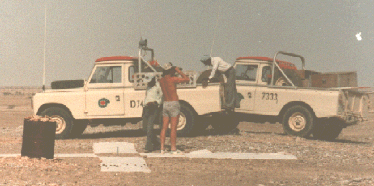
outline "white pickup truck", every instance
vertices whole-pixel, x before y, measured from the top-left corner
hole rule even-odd
[[[241,106],[233,113],[223,114],[221,106],[224,101],[223,82],[212,83],[204,87],[198,82],[196,73],[191,72],[187,73],[191,80],[188,84],[178,85],[178,93],[181,104],[181,116],[177,127],[178,135],[191,135],[194,131],[203,130],[209,123],[219,132],[228,132],[237,126],[239,119],[236,114],[241,113],[268,116],[275,116],[283,126],[286,133],[304,137],[309,136],[312,132],[314,137],[321,139],[333,139],[337,137],[344,127],[366,119],[367,109],[367,95],[351,88],[341,88],[327,89],[299,87],[295,86],[295,77],[290,78],[286,75],[290,69],[284,68],[279,64],[289,64],[276,61],[277,52],[273,60],[269,58],[248,57],[238,58],[235,64],[237,80],[238,100]],[[71,138],[80,135],[85,129],[88,124],[93,125],[101,124],[108,125],[124,124],[128,122],[135,123],[141,121],[143,102],[145,95],[145,84],[141,81],[145,73],[155,73],[160,75],[160,67],[154,64],[153,49],[148,48],[144,40],[139,43],[139,57],[120,56],[100,58],[96,60],[92,72],[87,81],[58,81],[52,83],[52,89],[34,95],[32,100],[33,112],[37,115],[48,115],[55,119],[57,124],[56,138]],[[152,55],[151,60],[146,62],[143,55],[144,51],[151,51]],[[294,54],[282,53],[291,56],[303,58]]]

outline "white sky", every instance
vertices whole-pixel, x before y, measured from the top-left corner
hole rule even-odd
[[[95,60],[100,57],[121,55],[136,56],[140,37],[147,38],[149,47],[154,49],[158,62],[162,64],[170,61],[186,70],[202,71],[206,68],[198,61],[202,55],[210,53],[214,32],[216,30],[216,37],[212,56],[219,56],[231,64],[239,56],[260,56],[273,57],[274,53],[279,50],[296,53],[305,57],[307,69],[324,72],[333,71],[358,71],[359,86],[373,86],[374,73],[372,73],[374,48],[374,3],[370,0],[309,0],[234,0],[230,1],[220,0],[191,0],[187,1],[167,0],[150,1],[142,0],[35,0],[12,1],[0,0],[0,86],[42,86],[42,81],[44,34],[44,6],[47,5],[46,81],[48,86],[54,80],[81,79],[87,78],[91,71]],[[216,18],[219,13],[219,24],[215,30]],[[355,35],[361,32],[361,41]]]

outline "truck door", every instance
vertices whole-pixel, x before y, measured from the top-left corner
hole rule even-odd
[[[238,111],[250,111],[254,109],[255,103],[255,99],[257,81],[257,77],[258,65],[252,64],[236,64],[235,68],[236,70],[236,81],[238,96],[237,98],[240,100],[240,108],[235,109]]]
[[[260,68],[259,73],[261,73],[261,75],[258,82],[258,86],[256,90],[256,104],[261,106],[260,108],[256,108],[256,112],[262,112],[260,113],[270,112],[274,110],[278,110],[281,109],[277,107],[279,107],[278,101],[279,97],[279,93],[284,91],[286,89],[277,89],[269,87],[272,73],[271,72],[271,66],[263,64],[262,64]]]
[[[96,65],[90,78],[88,82],[86,94],[86,105],[85,111],[87,115],[94,116],[104,116],[123,115],[125,114],[124,103],[124,92],[122,71],[123,67],[120,63],[115,65],[111,64],[104,64],[102,65]]]

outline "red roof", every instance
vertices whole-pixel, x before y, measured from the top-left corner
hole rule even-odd
[[[273,59],[268,57],[259,57],[253,56],[249,56],[247,57],[239,57],[235,60],[248,59],[252,59],[266,61],[273,61]]]
[[[112,56],[110,57],[103,57],[96,60],[95,62],[108,61],[114,61],[129,60],[133,60],[138,59],[137,57],[125,56]]]

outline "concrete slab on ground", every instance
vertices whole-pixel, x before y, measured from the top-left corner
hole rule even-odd
[[[102,142],[98,143],[94,143],[93,146],[93,150],[95,154],[106,153],[138,153],[135,148],[133,143],[121,142]]]
[[[160,153],[140,153],[141,156],[145,156],[149,158],[166,157],[178,157],[197,158],[204,158],[225,159],[297,159],[297,157],[293,155],[288,155],[284,153],[236,153],[218,152],[212,153],[211,151],[204,149],[205,150],[194,151],[181,155],[173,155],[169,153],[162,154]]]

